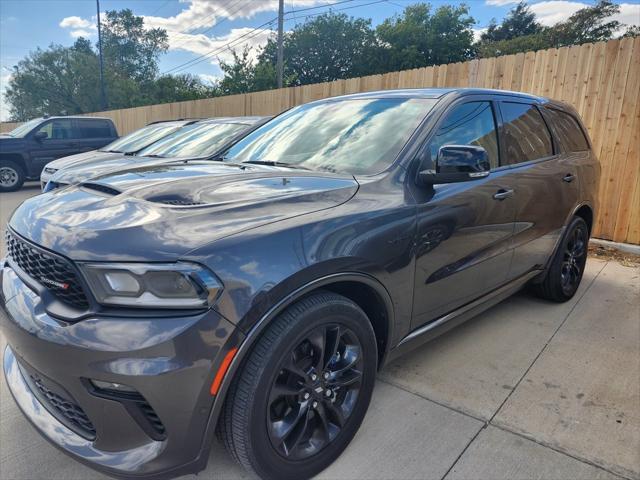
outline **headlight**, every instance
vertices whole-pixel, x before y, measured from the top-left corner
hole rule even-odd
[[[81,268],[96,299],[100,304],[118,306],[153,308],[204,308],[213,304],[222,289],[222,284],[209,270],[197,264],[185,263],[158,264],[120,263],[97,263],[93,264],[80,264]]]
[[[57,168],[47,167],[43,169],[45,170],[44,171],[49,174],[53,174],[57,172],[58,170]]]

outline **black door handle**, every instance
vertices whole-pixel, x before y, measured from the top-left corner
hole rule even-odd
[[[574,180],[575,180],[576,176],[572,174],[567,174],[563,177],[563,181],[570,183]]]
[[[514,195],[514,190],[512,189],[500,189],[493,195],[493,199],[502,201],[503,200]]]

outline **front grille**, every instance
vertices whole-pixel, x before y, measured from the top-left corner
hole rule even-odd
[[[6,235],[7,254],[17,265],[21,270],[44,286],[63,302],[75,308],[84,309],[88,308],[89,304],[78,277],[71,263],[67,260],[35,247],[13,234],[7,230]]]
[[[96,432],[95,428],[81,407],[73,401],[62,396],[50,390],[40,378],[34,375],[30,375],[31,380],[40,393],[40,398],[44,400],[54,409],[56,413],[63,417],[69,423],[73,430],[85,437],[95,438]]]

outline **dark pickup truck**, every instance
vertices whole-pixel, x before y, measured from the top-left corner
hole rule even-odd
[[[75,117],[68,116],[64,117],[56,117],[38,118],[25,123],[8,133],[0,135],[0,192],[14,191],[21,188],[26,179],[38,179],[42,170],[47,163],[59,158],[100,148],[118,138],[118,133],[112,121],[108,118],[79,116]]]

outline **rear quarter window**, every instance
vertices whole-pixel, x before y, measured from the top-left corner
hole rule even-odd
[[[535,105],[523,103],[509,102],[501,102],[500,107],[502,114],[506,140],[507,158],[508,163],[515,164],[549,157],[553,155],[553,145],[550,132],[540,112]]]
[[[551,119],[552,125],[557,136],[565,151],[572,152],[577,152],[589,150],[589,143],[584,133],[577,120],[570,114],[551,108],[545,108],[546,111]]]

